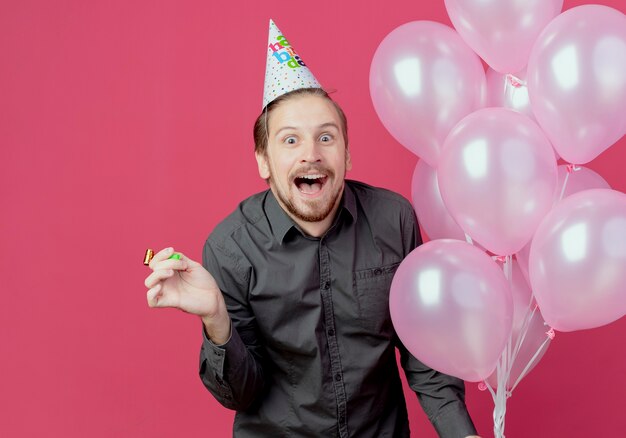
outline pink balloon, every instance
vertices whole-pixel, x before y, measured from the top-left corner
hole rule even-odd
[[[490,68],[486,71],[487,89],[487,106],[498,107],[502,107],[514,110],[528,117],[532,120],[536,122],[530,103],[526,81],[526,72],[525,70],[512,74],[502,74]],[[553,149],[556,161],[560,158],[557,152]]]
[[[529,94],[534,113],[540,125],[561,157],[570,163],[583,164],[592,160],[618,140],[626,131],[626,25],[626,15],[610,7],[595,5],[584,5],[566,11],[549,23],[538,38],[532,50],[528,65],[528,82]]]
[[[533,43],[542,30],[562,9],[563,0],[445,0],[445,5],[449,16],[455,28],[470,47],[484,59],[491,68],[502,73],[510,73],[520,71],[526,66]]]
[[[530,288],[523,275],[517,262],[513,261],[512,268],[511,289],[513,301],[513,321],[511,339],[511,347],[513,352],[520,341],[519,350],[511,366],[509,377],[506,388],[510,391],[520,377],[526,376],[540,361],[550,344],[549,328],[544,320],[538,308],[533,311],[535,305]],[[493,372],[487,381],[493,388],[497,388],[497,373]],[[529,318],[528,323],[524,325],[527,314]],[[526,373],[522,376],[528,364],[529,367]]]
[[[441,146],[450,129],[463,117],[483,105],[485,81],[484,69],[479,59],[452,28],[439,23],[427,21],[416,21],[402,25],[394,30],[381,42],[372,60],[369,83],[372,100],[378,116],[388,131],[405,147],[419,156],[432,166],[436,165]]]
[[[393,279],[390,294],[390,311],[394,327],[401,341],[414,356],[433,369],[470,381],[480,381],[491,374],[510,334],[512,321],[512,302],[509,286],[500,268],[487,254],[465,242],[448,239],[434,240],[422,245],[409,254],[400,265]]]
[[[465,242],[448,239],[430,241],[411,252],[400,265],[393,279],[390,294],[390,311],[394,327],[401,341],[414,356],[433,369],[470,381],[480,381],[491,374],[510,334],[512,321],[512,301],[509,286],[500,268],[490,257],[479,249]]]
[[[465,117],[452,131],[446,140],[437,170],[439,185],[445,205],[455,220],[467,234],[491,252],[500,255],[508,255],[519,251],[532,237],[536,228],[551,206],[556,183],[556,163],[550,144],[538,126],[528,118],[514,111],[502,108],[485,108]]]
[[[465,234],[449,213],[442,200],[438,185],[436,171],[423,160],[419,160],[414,171],[412,179],[412,201],[419,221],[423,229],[431,240],[443,238],[449,238],[465,240]]]
[[[584,190],[595,189],[610,189],[610,186],[603,177],[594,171],[579,165],[577,170],[570,172],[568,170],[568,165],[560,165],[558,168],[558,176],[557,189],[554,193],[553,206],[561,199],[561,192],[563,192],[562,200],[573,194]],[[530,282],[528,271],[528,264],[531,242],[529,242],[516,255],[520,268],[525,279]],[[567,185],[565,183],[567,176]]]
[[[486,71],[487,89],[487,106],[502,107],[514,110],[528,117],[532,120],[536,122],[530,102],[526,80],[526,70],[521,71],[513,74],[502,74],[490,68]],[[555,159],[558,161],[560,157],[554,149]]]
[[[530,253],[529,272],[533,290],[545,320],[557,330],[566,331],[580,330],[605,325],[622,317],[626,312],[626,194],[608,189],[594,189],[579,192],[559,202],[541,223],[532,242]]]

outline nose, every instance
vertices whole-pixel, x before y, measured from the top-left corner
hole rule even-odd
[[[301,162],[308,163],[321,162],[322,158],[320,145],[314,140],[310,139],[303,144],[303,152],[301,158]]]

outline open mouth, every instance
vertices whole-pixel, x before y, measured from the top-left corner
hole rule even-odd
[[[295,178],[294,182],[298,189],[301,193],[309,195],[313,195],[319,193],[322,189],[328,178],[326,175],[320,174],[312,174],[310,175],[303,175]]]

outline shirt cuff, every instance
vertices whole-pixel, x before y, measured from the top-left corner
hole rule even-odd
[[[432,423],[440,437],[445,438],[462,438],[473,435],[477,435],[476,429],[466,408],[462,403],[452,403],[442,409],[442,411],[437,417],[432,420]]]
[[[203,338],[205,342],[208,342],[213,346],[222,348],[226,346],[230,341],[232,337],[233,330],[232,319],[230,322],[230,332],[229,337],[225,343],[221,344],[216,344],[214,343],[209,339],[203,325],[203,331],[202,329],[203,334]]]
[[[224,366],[227,348],[232,339],[233,329],[231,321],[231,330],[229,338],[225,343],[219,345],[212,342],[208,337],[203,326],[202,329],[203,342],[202,347],[202,358],[206,360],[209,367],[215,371],[216,375],[221,379],[223,378]]]

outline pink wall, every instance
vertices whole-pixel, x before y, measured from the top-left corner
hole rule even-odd
[[[196,376],[201,327],[196,319],[174,311],[148,310],[142,281],[148,272],[141,264],[144,248],[171,245],[198,259],[206,235],[241,199],[265,187],[257,174],[252,152],[251,127],[261,105],[268,18],[273,17],[324,85],[335,90],[349,117],[354,168],[349,177],[396,190],[407,196],[416,158],[393,140],[377,119],[369,97],[368,74],[372,55],[386,34],[407,21],[426,19],[449,23],[442,1],[333,1],[301,2],[269,1],[66,1],[20,0],[0,5],[0,199],[4,207],[0,219],[0,436],[127,437],[230,436],[232,413],[215,403]],[[582,332],[560,333],[540,365],[517,389],[507,411],[507,437],[558,437],[614,436],[626,430],[623,402],[626,391],[625,318],[607,327]],[[626,178],[621,170],[626,157],[625,138],[590,164],[616,189],[626,192]],[[468,383],[468,404],[482,436],[491,436],[491,396]],[[411,425],[425,437],[435,436],[410,393]],[[600,0],[604,4],[626,11],[622,0]],[[565,0],[565,10],[585,2]]]

